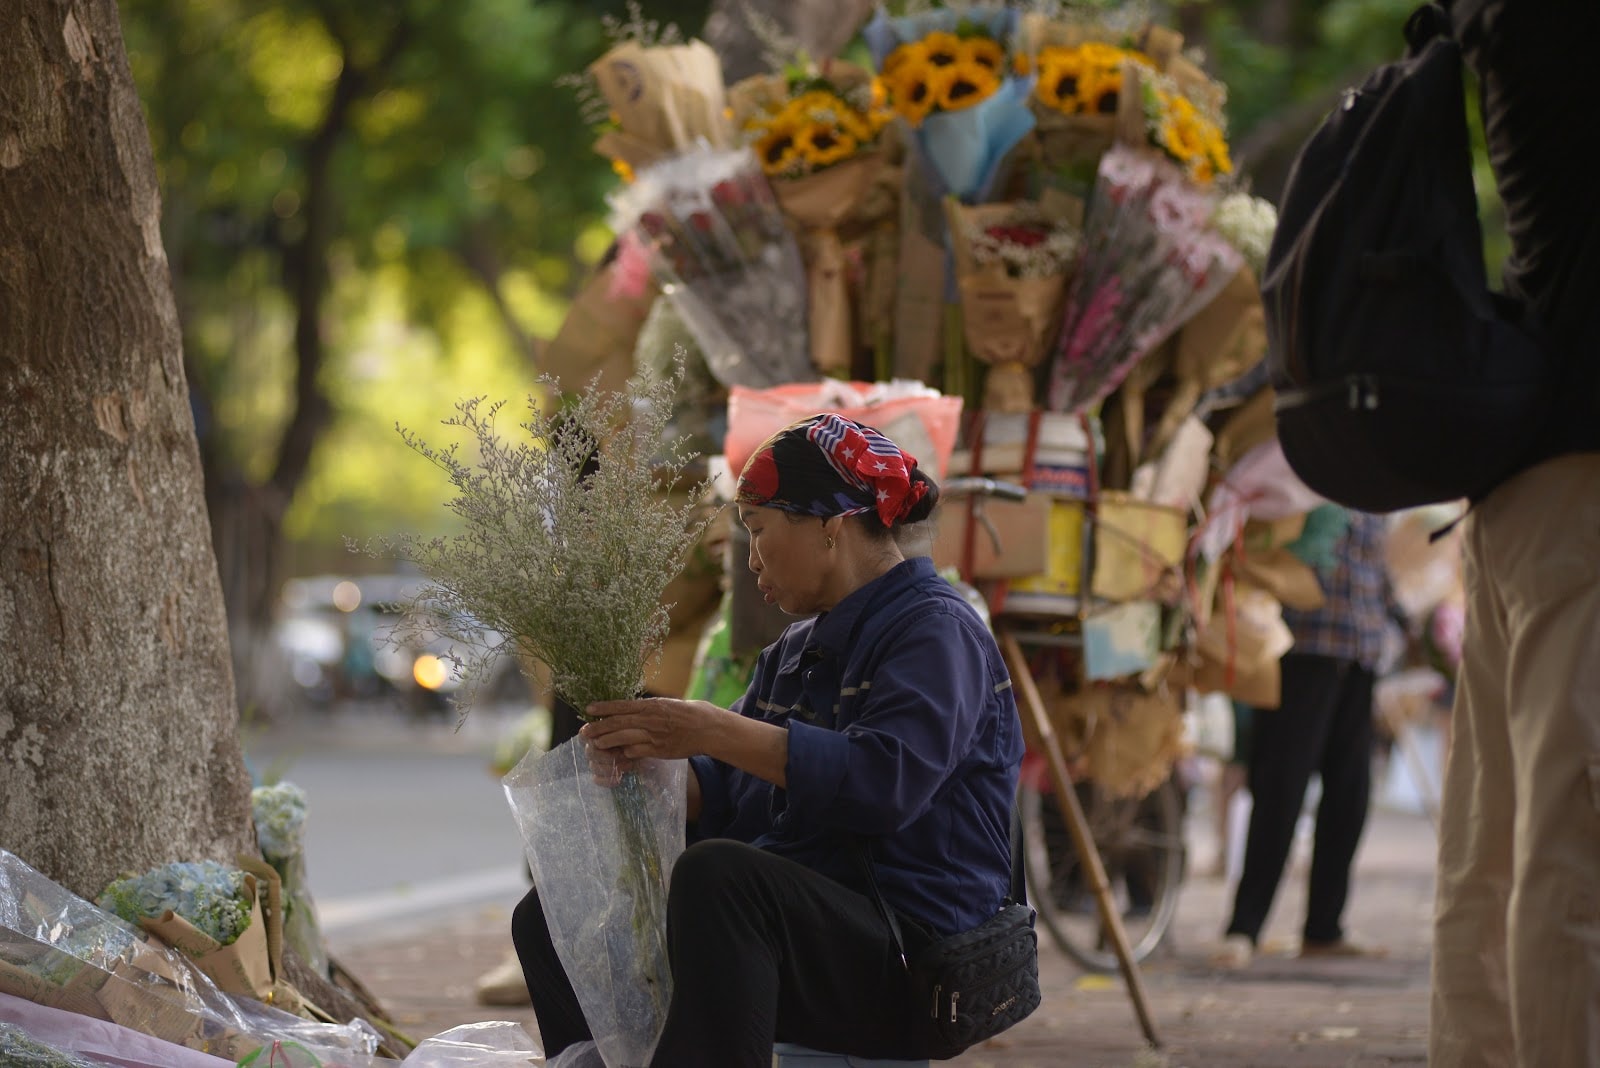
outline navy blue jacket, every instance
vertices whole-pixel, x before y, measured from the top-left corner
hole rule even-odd
[[[848,886],[865,888],[848,844],[852,834],[871,840],[875,874],[886,900],[900,914],[943,936],[969,930],[995,914],[1010,886],[1009,826],[1023,745],[1009,674],[986,624],[924,557],[906,561],[849,595],[827,613],[793,624],[760,656],[750,688],[734,707],[743,714],[789,728],[786,790],[706,756],[690,760],[701,787],[700,835],[737,839],[797,861]]]

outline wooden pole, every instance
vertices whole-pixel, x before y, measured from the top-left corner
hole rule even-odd
[[[1111,938],[1142,1032],[1151,1046],[1160,1046],[1149,1011],[1141,976],[1131,952],[1125,929],[1112,897],[1104,866],[1090,832],[1055,732],[1016,638],[1004,627],[996,627],[997,637],[1024,715],[1030,716],[1042,742],[1059,803],[1090,888],[1096,899],[1101,921]]]

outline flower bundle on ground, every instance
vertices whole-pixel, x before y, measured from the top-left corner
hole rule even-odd
[[[292,782],[282,781],[252,789],[252,806],[258,844],[264,858],[278,874],[281,887],[285,941],[317,972],[325,976],[328,972],[328,958],[308,886],[304,838],[304,829],[308,810],[305,792]]]
[[[98,902],[101,907],[136,925],[140,919],[158,917],[169,911],[181,916],[197,929],[223,946],[232,944],[250,923],[253,895],[247,890],[244,872],[213,861],[169,863],[142,874],[118,880],[107,887]]]
[[[259,845],[265,858],[270,862],[284,859],[301,853],[304,845],[304,827],[307,811],[306,796],[303,790],[292,782],[281,781],[274,784],[257,787],[252,790],[252,807]]]

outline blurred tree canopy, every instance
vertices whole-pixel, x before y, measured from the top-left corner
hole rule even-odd
[[[628,18],[623,0],[123,0],[120,7],[131,64],[147,113],[162,185],[164,237],[173,272],[215,542],[233,625],[265,623],[281,579],[284,544],[339,549],[343,536],[435,528],[447,521],[438,474],[409,455],[392,429],[396,422],[426,431],[463,395],[520,396],[534,383],[538,343],[560,323],[567,297],[608,245],[604,197],[616,181],[581,121],[575,93],[557,79],[582,69],[608,47],[602,17]],[[1300,143],[1345,87],[1401,50],[1400,27],[1416,0],[1198,0],[1173,6],[1147,5],[1151,17],[1175,26],[1230,91],[1231,140],[1242,171],[1258,193],[1273,198]],[[741,74],[759,52],[745,16],[750,7],[819,49],[837,47],[843,18],[823,0],[648,0],[647,18],[706,33]],[[849,15],[865,17],[868,0],[850,0]]]

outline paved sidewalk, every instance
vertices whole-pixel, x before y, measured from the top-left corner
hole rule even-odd
[[[1304,848],[1284,884],[1264,939],[1265,951],[1242,972],[1219,972],[1207,964],[1231,903],[1231,889],[1220,880],[1190,877],[1168,945],[1140,968],[1160,1049],[1147,1049],[1121,978],[1085,974],[1044,938],[1040,960],[1044,1003],[1034,1015],[1002,1037],[947,1063],[962,1068],[1011,1065],[1020,1068],[1344,1068],[1348,1066],[1425,1065],[1434,831],[1423,816],[1374,808],[1358,862],[1348,919],[1352,930],[1390,950],[1386,959],[1303,962],[1290,955],[1304,906]],[[380,938],[332,944],[333,953],[387,1006],[401,1030],[419,1039],[472,1020],[516,1020],[537,1036],[531,1010],[481,1007],[474,1000],[474,980],[509,952],[509,914],[514,901],[440,917],[429,927],[408,923]],[[1201,808],[1190,813],[1197,871],[1203,870],[1209,844],[1197,825],[1208,820]]]

